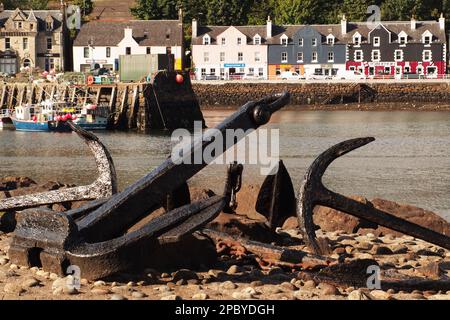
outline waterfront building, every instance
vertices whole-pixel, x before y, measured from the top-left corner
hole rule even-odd
[[[439,21],[416,21],[413,17],[412,21],[393,22],[381,22],[372,26],[365,23],[349,23],[343,18],[342,23],[348,44],[347,59],[347,70],[358,70],[369,77],[384,76],[401,76],[424,75],[431,77],[446,74],[447,51],[445,25],[445,19],[442,14]]]
[[[273,36],[268,39],[268,71],[270,79],[278,79],[283,72],[290,71],[295,72],[302,76],[309,75],[317,75],[332,76],[346,69],[346,45],[345,38],[341,32],[341,25],[292,25],[288,26],[276,26],[272,27]],[[267,23],[268,29],[271,24],[270,18]]]
[[[89,22],[83,25],[73,44],[74,71],[81,72],[87,72],[94,68],[95,65],[115,71],[119,70],[119,56],[124,55],[161,54],[173,54],[175,59],[175,69],[182,69],[183,50],[183,36],[182,13],[179,20],[133,20],[125,22],[110,22],[106,21],[94,22]]]
[[[267,79],[267,31],[266,26],[199,26],[196,20],[192,21],[192,56],[193,68],[196,79],[239,79],[245,76],[260,79]]]
[[[69,61],[65,61],[67,40],[67,31],[65,23],[65,6],[62,2],[60,10],[22,10],[18,8],[14,10],[4,10],[3,4],[0,4],[0,72],[10,74],[14,74],[19,72],[21,68],[33,68],[38,67],[43,70],[49,71],[53,70],[58,71],[64,71]]]

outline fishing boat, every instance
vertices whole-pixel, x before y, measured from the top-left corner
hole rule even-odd
[[[63,119],[57,116],[57,112],[55,108],[55,104],[47,101],[39,105],[25,105],[17,106],[14,113],[11,118],[17,131],[40,132],[48,132],[52,131],[61,132],[70,132],[71,130],[66,122],[67,118]]]
[[[0,130],[2,130],[5,128],[13,127],[12,126],[12,122],[10,116],[9,110],[7,109],[0,109]]]
[[[106,130],[107,128],[108,120],[107,116],[107,112],[101,108],[99,108],[95,105],[91,104],[87,104],[82,107],[75,115],[73,115],[71,120],[77,125],[84,129],[89,130]]]

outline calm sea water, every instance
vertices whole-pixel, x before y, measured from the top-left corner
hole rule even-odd
[[[344,140],[359,137],[372,136],[378,138],[375,142],[337,160],[326,173],[324,181],[329,188],[347,195],[357,194],[371,199],[377,197],[415,205],[439,213],[450,221],[450,112],[361,112],[283,111],[275,115],[269,127],[280,129],[280,154],[290,172],[297,190],[304,174],[316,156],[331,146]],[[88,149],[74,134],[40,133],[26,133],[4,130],[0,132],[0,176],[28,176],[40,182],[57,180],[65,183],[86,184],[92,181],[96,175],[96,168]],[[172,146],[170,136],[156,135],[140,135],[132,133],[98,132],[97,134],[111,151],[116,167],[121,189],[135,181],[160,164],[170,155]],[[190,183],[222,192],[226,166],[214,165],[202,171]],[[204,112],[208,126],[214,126],[232,112],[227,110],[211,110]],[[245,168],[244,183],[261,183],[263,179],[258,166],[252,165]]]

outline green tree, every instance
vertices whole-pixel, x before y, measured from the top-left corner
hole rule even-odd
[[[320,4],[317,0],[278,0],[276,4],[274,12],[275,14],[275,22],[278,24],[312,24],[317,21],[321,11]]]
[[[274,13],[276,2],[275,0],[266,0],[262,1],[254,0],[251,5],[247,16],[248,24],[253,25],[262,25],[266,23],[268,16],[274,17]]]
[[[208,6],[206,16],[206,20],[208,24],[215,25],[243,25],[248,23],[248,17],[247,15],[252,4],[252,0],[208,0]]]

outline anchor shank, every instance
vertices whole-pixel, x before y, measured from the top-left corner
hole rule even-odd
[[[327,190],[327,194],[320,201],[321,204],[346,213],[361,219],[364,219],[401,233],[421,239],[439,246],[446,249],[450,250],[450,238],[447,236],[402,219],[368,205]]]

